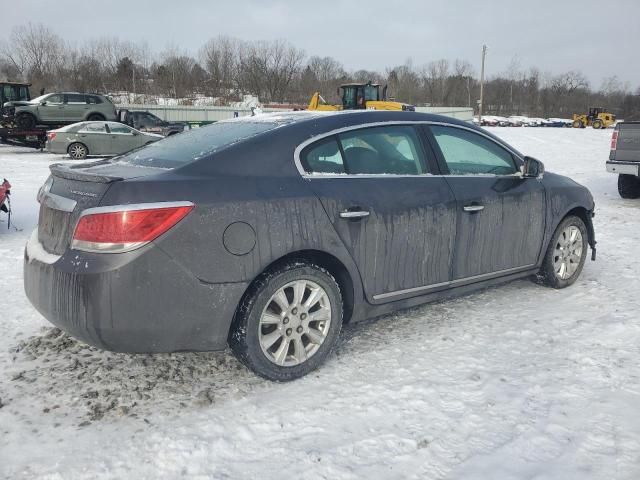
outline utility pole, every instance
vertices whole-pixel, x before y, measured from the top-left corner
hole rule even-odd
[[[484,77],[485,59],[487,47],[486,45],[483,45],[482,50],[481,74],[480,83],[480,95],[479,106],[478,125],[481,125],[482,118],[483,104],[483,99]]]

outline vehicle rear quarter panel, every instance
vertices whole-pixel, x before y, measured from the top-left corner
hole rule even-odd
[[[202,168],[188,168],[178,172],[114,183],[102,200],[101,205],[186,200],[196,203],[194,211],[155,243],[175,261],[189,271],[203,283],[213,284],[252,281],[271,264],[284,256],[305,250],[314,250],[330,254],[338,259],[350,274],[356,298],[362,295],[361,281],[356,267],[330,222],[321,203],[309,187],[308,181],[301,178],[293,163],[293,152],[295,145],[284,151],[277,145],[277,140],[261,144],[250,142],[248,146],[229,149]],[[225,229],[237,222],[247,223],[255,233],[255,246],[244,255],[233,254],[225,245]]]

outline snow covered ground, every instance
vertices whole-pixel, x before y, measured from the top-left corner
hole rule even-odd
[[[13,183],[14,222],[22,231],[6,231],[6,223],[0,223],[0,477],[16,479],[171,478],[443,479],[640,479],[640,260],[636,250],[640,228],[640,202],[619,199],[614,175],[604,172],[611,131],[560,129],[499,128],[492,130],[522,151],[544,161],[547,169],[570,176],[592,189],[597,207],[598,262],[589,262],[574,287],[556,292],[523,280],[452,301],[430,305],[346,327],[335,355],[318,372],[290,384],[271,384],[250,374],[228,353],[139,356],[102,352],[79,343],[54,329],[28,304],[22,289],[22,248],[37,220],[36,190],[48,174],[47,166],[59,156],[0,145],[0,173]]]

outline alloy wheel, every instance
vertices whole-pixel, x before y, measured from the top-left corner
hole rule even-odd
[[[580,265],[582,259],[583,247],[583,239],[579,228],[574,225],[570,225],[562,231],[559,236],[556,243],[553,260],[555,273],[558,278],[562,280],[566,280],[572,277]]]
[[[71,158],[78,159],[82,159],[86,157],[86,149],[83,145],[77,144],[71,146],[69,150],[69,154]]]
[[[328,333],[331,322],[331,304],[326,291],[318,284],[309,280],[298,280],[285,285],[274,293],[267,303],[260,318],[259,330],[259,339],[262,352],[273,363],[280,366],[294,366],[304,362],[315,354],[324,342]]]

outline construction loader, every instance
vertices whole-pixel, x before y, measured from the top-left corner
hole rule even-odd
[[[605,109],[598,107],[591,107],[587,114],[573,114],[573,128],[584,128],[591,125],[594,129],[600,129],[607,128],[615,123],[617,117],[613,114],[605,111]]]
[[[387,100],[386,92],[387,86],[383,86],[382,93],[380,90],[380,84],[366,83],[354,83],[344,84],[339,87],[337,92],[342,101],[341,105],[328,104],[318,92],[314,93],[307,108],[308,110],[329,111],[352,110],[364,109],[373,110],[388,110],[415,111],[415,106],[394,101]]]

